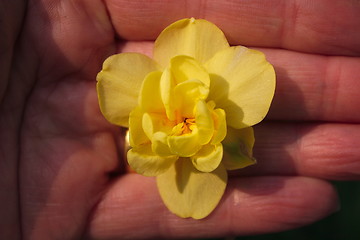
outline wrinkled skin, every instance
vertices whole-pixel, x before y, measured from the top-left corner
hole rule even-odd
[[[173,238],[230,236],[281,231],[305,225],[325,217],[338,209],[337,194],[327,180],[360,180],[360,149],[357,144],[360,134],[360,93],[360,2],[353,0],[319,0],[314,2],[289,0],[255,1],[187,1],[171,1],[75,0],[31,0],[27,3],[19,0],[0,2],[1,55],[0,112],[0,239],[83,239]],[[123,162],[122,131],[106,122],[99,111],[95,87],[95,77],[105,57],[117,52],[134,51],[149,54],[152,48],[152,42],[164,27],[178,19],[191,16],[212,21],[223,30],[231,43],[260,48],[274,66],[277,73],[277,89],[274,101],[266,121],[254,128],[257,140],[254,152],[258,165],[231,174],[227,191],[218,208],[205,220],[180,219],[168,212],[161,202],[153,179],[126,172]]]

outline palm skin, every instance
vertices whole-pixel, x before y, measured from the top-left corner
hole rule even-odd
[[[355,111],[360,101],[359,93],[360,35],[355,29],[360,28],[359,1],[319,1],[314,5],[292,1],[271,1],[264,5],[262,1],[235,1],[224,4],[208,1],[184,6],[180,1],[161,1],[149,3],[145,1],[81,1],[32,0],[25,4],[19,0],[3,4],[2,14],[5,36],[1,48],[6,53],[1,56],[2,63],[0,133],[0,174],[1,178],[0,211],[3,215],[0,224],[0,239],[102,239],[206,237],[274,232],[301,226],[321,218],[338,209],[336,193],[327,180],[358,180],[360,172],[360,151],[356,140],[360,137],[360,111]],[[168,212],[161,202],[153,179],[125,172],[123,161],[123,131],[105,121],[99,110],[95,87],[95,79],[104,59],[113,53],[131,51],[151,53],[152,41],[163,28],[175,20],[190,16],[209,19],[223,29],[231,43],[260,47],[277,71],[277,91],[267,121],[255,128],[256,140],[255,156],[258,160],[258,165],[232,174],[227,191],[219,207],[205,220],[180,219]],[[24,23],[18,21],[25,15]],[[20,34],[15,45],[16,33]]]

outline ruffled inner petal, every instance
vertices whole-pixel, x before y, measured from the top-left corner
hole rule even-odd
[[[177,85],[174,90],[175,111],[179,112],[180,115],[184,118],[194,118],[195,107],[199,100],[206,99],[209,92],[209,88],[204,85],[201,81],[197,80],[187,80]]]
[[[141,108],[142,108],[144,112],[157,113],[161,113],[165,112],[165,108],[161,98],[160,87],[160,81],[162,73],[163,72],[157,71],[148,74],[145,78],[142,85],[139,96],[139,104]]]
[[[142,119],[142,126],[143,130],[149,139],[152,139],[154,133],[160,131],[165,132],[163,133],[171,134],[173,127],[176,125],[174,121],[170,121],[166,116],[164,113],[144,113]]]
[[[168,137],[168,144],[170,148],[172,153],[177,155],[181,157],[188,157],[193,155],[199,150],[200,150],[201,146],[199,142],[199,132],[196,126],[194,126],[190,133],[187,133],[179,135],[173,135]]]
[[[170,156],[174,155],[171,151],[171,150],[168,143],[168,134],[160,131],[153,134],[152,143],[152,149],[154,153],[160,156]]]
[[[145,176],[156,176],[168,170],[174,163],[179,157],[175,156],[162,157],[153,153],[151,148],[151,144],[146,144],[129,150],[127,154],[127,159],[129,164],[136,172]]]
[[[210,80],[209,75],[204,67],[197,62],[194,58],[188,56],[180,55],[181,56],[176,56],[171,59],[170,64],[170,68],[174,76],[175,76],[176,84],[178,84],[188,80],[195,79],[201,81],[205,86],[209,87],[210,83]]]
[[[213,137],[211,141],[212,144],[217,144],[221,142],[226,137],[227,131],[226,117],[225,112],[223,109],[217,108],[212,111],[212,117],[214,121],[214,132]]]
[[[210,144],[203,146],[195,155],[191,157],[192,162],[196,169],[203,172],[211,172],[215,170],[219,165],[222,159],[223,155],[223,148],[221,144],[214,145]]]
[[[164,105],[166,114],[168,118],[168,119],[172,120],[172,121],[176,119],[179,114],[175,110],[176,108],[175,103],[175,99],[174,88],[176,84],[175,79],[170,69],[171,68],[166,68],[163,73],[160,80],[160,93],[162,101]]]
[[[203,100],[199,100],[196,106],[195,121],[198,128],[199,134],[198,132],[199,138],[199,143],[202,145],[209,143],[214,133],[214,124],[212,116],[207,104]]]
[[[129,118],[129,137],[130,145],[133,147],[145,144],[150,142],[150,139],[146,134],[143,129],[142,120],[144,113],[141,109],[140,107],[136,107],[133,111],[131,111]]]

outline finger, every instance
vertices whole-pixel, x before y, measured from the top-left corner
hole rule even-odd
[[[109,182],[109,174],[117,170],[120,164],[118,160],[123,153],[119,146],[124,139],[120,138],[122,132],[109,124],[101,115],[97,102],[96,91],[94,87],[94,83],[77,78],[69,77],[55,85],[49,84],[45,86],[34,88],[31,96],[27,100],[27,108],[21,122],[21,164],[19,164],[19,189],[21,196],[19,209],[21,205],[21,233],[32,239],[81,239],[80,235],[84,227],[88,214],[96,203]],[[11,237],[3,239],[14,239]]]
[[[29,5],[26,18],[24,21],[24,34],[22,44],[27,58],[21,58],[22,62],[30,56],[40,63],[33,67],[37,69],[36,74],[39,78],[39,82],[52,82],[57,81],[62,78],[76,75],[94,81],[98,71],[100,71],[103,60],[109,55],[114,53],[114,34],[112,26],[105,7],[101,0],[87,1],[88,0],[66,1],[57,0],[49,1],[35,1]]]
[[[334,189],[326,182],[309,178],[299,177],[288,178],[284,177],[264,177],[231,179],[225,194],[218,208],[208,217],[202,220],[182,219],[170,213],[164,206],[159,197],[154,179],[145,177],[135,174],[130,174],[120,179],[105,196],[95,211],[88,229],[89,238],[96,239],[146,239],[195,238],[234,235],[240,235],[281,231],[305,225],[324,217],[338,208],[337,198]]]
[[[277,81],[276,91],[273,102],[271,106],[268,118],[274,120],[306,120],[344,122],[360,122],[360,111],[357,110],[360,103],[360,58],[347,57],[323,56],[300,53],[290,51],[269,49],[262,48],[258,49],[264,52],[267,58],[275,67]],[[150,42],[130,42],[121,46],[119,51],[126,52],[141,52],[150,56],[154,45]]]
[[[113,25],[119,36],[129,40],[154,40],[162,29],[176,20],[187,17],[204,18],[217,24],[224,32],[232,44],[241,44],[251,46],[273,47],[290,49],[300,51],[321,53],[325,54],[358,55],[360,51],[360,32],[356,30],[360,28],[360,2],[351,0],[338,1],[334,0],[304,1],[287,0],[255,1],[185,1],[159,1],[151,2],[143,0],[130,1],[118,0],[107,0],[106,2]]]
[[[282,50],[259,49],[265,53],[267,58],[274,66],[276,72],[277,82],[277,87],[273,103],[270,112],[269,119],[294,120],[311,120],[326,121],[349,122],[360,122],[360,111],[357,110],[360,103],[360,58],[344,57],[333,57],[305,54]]]
[[[360,137],[360,125],[336,124],[319,124],[281,123],[263,123],[255,127],[255,141],[254,155],[258,162],[256,165],[237,171],[231,172],[231,175],[239,175],[243,176],[254,175],[298,175],[335,180],[360,180],[360,151],[358,141]]]

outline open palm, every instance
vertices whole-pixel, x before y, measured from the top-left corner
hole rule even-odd
[[[30,0],[26,6],[21,0],[2,4],[1,15],[5,38],[2,43],[0,95],[1,99],[0,131],[0,211],[2,215],[0,222],[0,239],[76,239],[87,238],[101,239],[207,237],[261,233],[279,231],[301,226],[322,218],[337,209],[337,198],[334,190],[326,180],[360,180],[360,150],[358,142],[360,135],[360,112],[358,107],[360,103],[360,32],[360,1],[319,0],[313,6],[304,1],[190,1],[185,6],[183,1],[61,0]],[[231,43],[261,48],[275,68],[277,75],[277,91],[267,121],[255,128],[256,139],[255,156],[260,164],[231,174],[228,188],[219,207],[205,220],[179,219],[164,207],[157,192],[154,179],[127,173],[124,163],[123,130],[106,122],[99,110],[95,86],[96,75],[106,57],[117,52],[135,51],[150,54],[152,42],[163,28],[172,22],[185,17],[205,18],[217,24],[225,33]],[[20,34],[15,45],[16,33]]]

